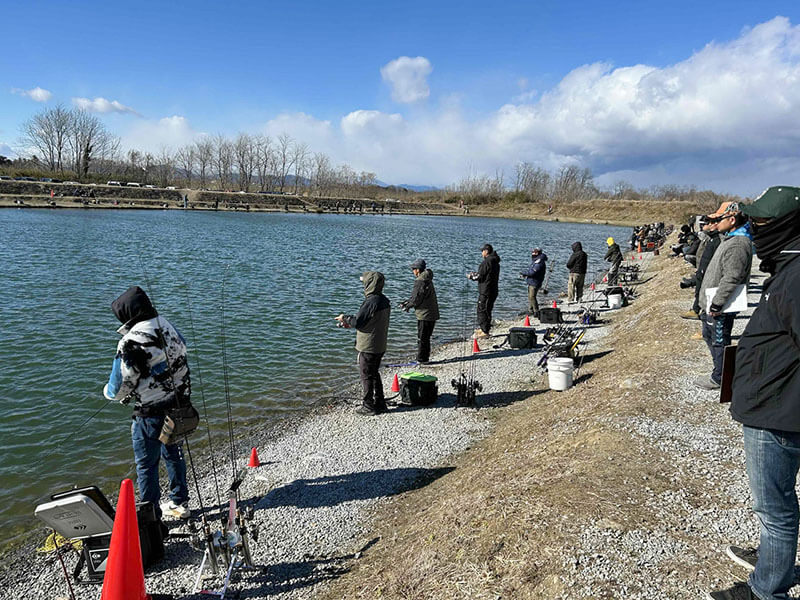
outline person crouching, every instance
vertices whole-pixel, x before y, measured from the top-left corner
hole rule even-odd
[[[356,328],[356,349],[358,353],[358,361],[363,392],[362,405],[355,411],[359,414],[371,416],[387,411],[382,384],[379,373],[380,364],[387,347],[389,320],[391,307],[388,298],[382,294],[385,281],[384,275],[377,271],[367,271],[362,276],[365,298],[356,315],[339,314],[335,319],[345,328]]]

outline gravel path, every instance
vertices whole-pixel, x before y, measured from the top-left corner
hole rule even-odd
[[[439,401],[432,407],[417,408],[397,406],[379,417],[360,417],[353,412],[354,406],[344,403],[315,409],[301,419],[288,420],[272,428],[257,424],[249,426],[237,447],[257,446],[262,466],[250,470],[241,488],[241,497],[255,508],[254,526],[259,530],[259,540],[251,542],[254,562],[265,567],[257,572],[240,572],[231,585],[242,597],[292,599],[313,597],[317,588],[344,571],[372,541],[370,534],[372,517],[381,500],[423,486],[450,471],[447,460],[490,432],[493,409],[524,399],[543,383],[532,380],[540,352],[490,347],[503,338],[480,339],[481,353],[472,355],[472,341],[444,345],[434,350],[433,363],[422,370],[439,378]],[[0,579],[8,598],[69,598],[67,587],[54,556],[34,553],[30,545],[9,555]],[[167,542],[165,561],[146,572],[147,592],[188,597],[203,553],[184,538]],[[455,398],[449,381],[471,365],[484,390],[478,395],[478,408],[454,408]],[[75,589],[77,599],[99,598],[98,585],[81,585]],[[206,475],[200,485],[207,504],[214,495],[212,477]],[[388,391],[393,374],[414,369],[381,368],[385,387]],[[604,336],[603,327],[588,328],[586,342]],[[195,457],[199,472],[211,473],[208,461]],[[38,546],[47,532],[40,528],[30,538]],[[186,532],[186,524],[169,522],[173,532]],[[500,334],[516,323],[501,323],[495,330]],[[194,487],[190,481],[193,510],[198,508]],[[77,557],[69,554],[66,567],[71,570]],[[219,580],[211,580],[205,587],[219,589]],[[355,385],[348,395],[359,395]]]

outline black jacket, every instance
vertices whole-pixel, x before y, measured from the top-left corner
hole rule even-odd
[[[797,300],[800,296],[800,254],[783,252],[778,259],[774,275],[765,281],[760,302],[751,317],[738,343],[736,354],[736,369],[733,384],[733,396],[730,411],[735,420],[747,426],[800,432],[800,307]]]
[[[429,269],[424,269],[415,279],[410,298],[406,302],[407,309],[414,308],[416,318],[421,321],[437,321],[440,317],[439,308],[435,288],[433,282],[433,272]]]
[[[483,260],[478,270],[478,291],[480,295],[494,296],[498,296],[498,286],[500,271],[500,258],[495,251],[491,251]]]
[[[582,250],[582,246],[580,242],[574,242],[572,246],[573,253],[568,260],[566,265],[570,273],[580,273],[585,274],[587,271],[587,266],[588,258],[586,253]]]

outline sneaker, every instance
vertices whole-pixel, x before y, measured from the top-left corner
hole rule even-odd
[[[735,562],[749,571],[754,571],[758,557],[758,549],[748,548],[742,548],[735,546],[728,546],[726,549],[726,554]]]
[[[188,501],[182,504],[177,504],[171,500],[161,504],[162,515],[182,519],[189,519],[191,515],[191,512],[188,505]]]
[[[721,388],[720,384],[714,381],[709,377],[700,377],[695,380],[694,383],[695,386],[705,390],[717,390]]]
[[[680,317],[684,319],[698,319],[700,318],[698,314],[692,310],[690,310],[680,314]]]
[[[374,409],[365,405],[361,405],[355,410],[356,414],[364,416],[374,416],[386,411],[382,411]]]
[[[743,582],[736,582],[732,587],[724,590],[714,591],[707,593],[706,598],[710,600],[759,600],[747,583]]]

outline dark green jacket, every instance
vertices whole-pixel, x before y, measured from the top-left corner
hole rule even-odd
[[[390,310],[389,300],[382,293],[385,281],[384,275],[376,271],[367,271],[362,276],[364,288],[365,299],[356,315],[346,315],[344,319],[349,326],[356,328],[356,348],[359,352],[379,354],[385,353],[387,345]]]
[[[415,279],[410,299],[405,304],[410,308],[414,308],[417,320],[424,321],[437,321],[440,317],[438,302],[433,282],[433,272],[429,269],[424,269]]]

